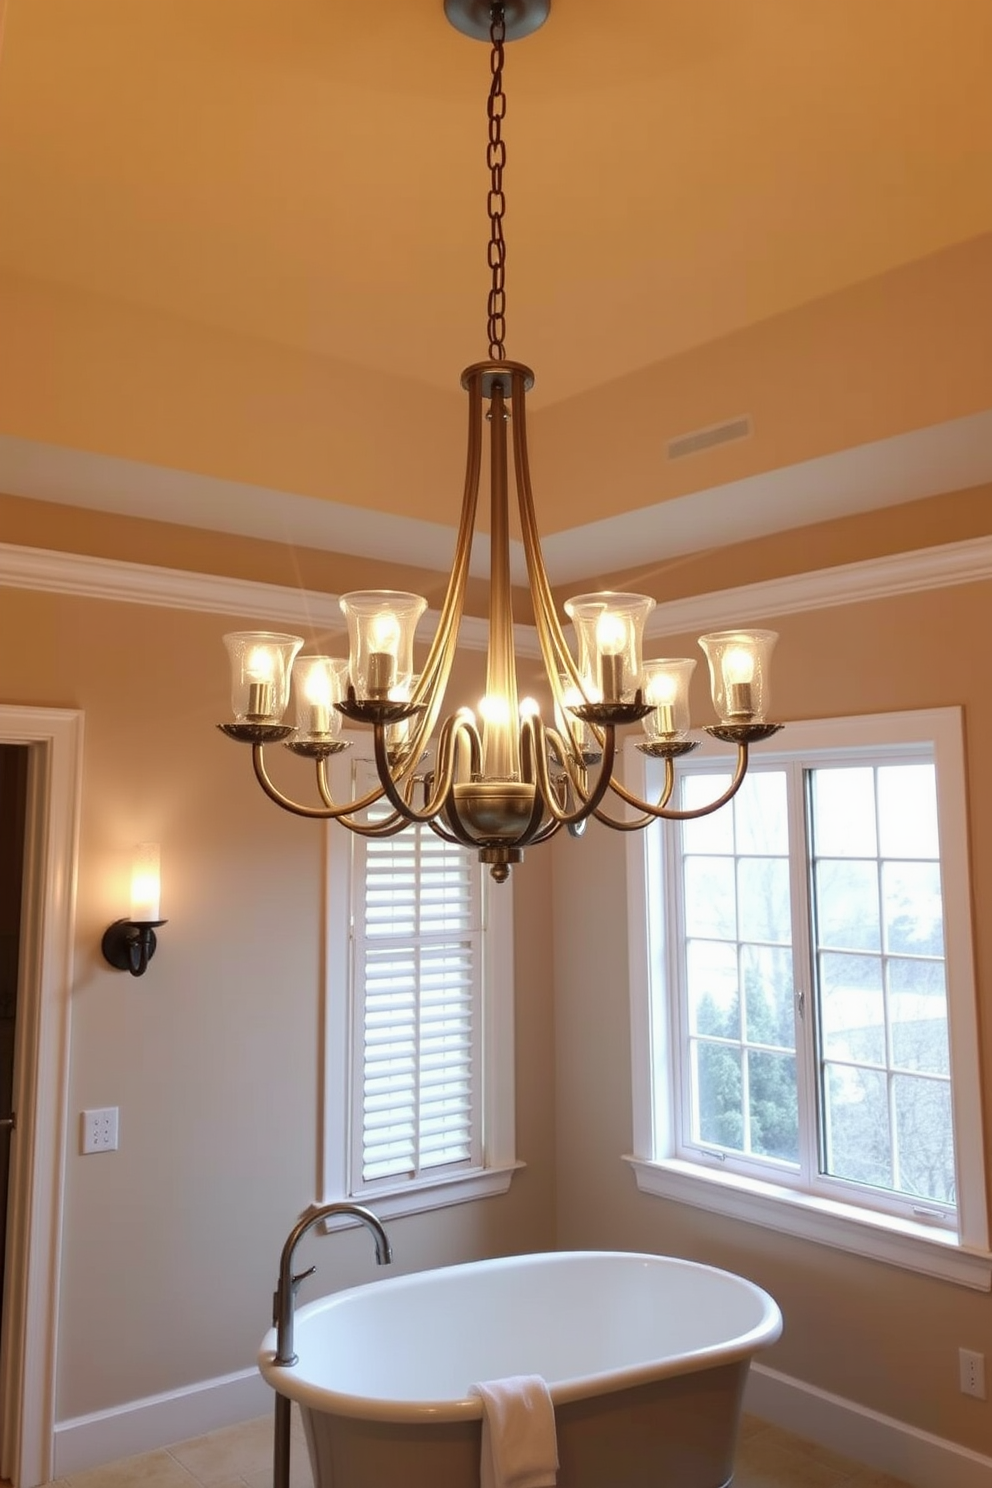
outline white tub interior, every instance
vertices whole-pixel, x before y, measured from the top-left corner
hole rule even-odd
[[[632,1383],[647,1370],[658,1379],[670,1362],[672,1373],[731,1360],[773,1341],[781,1325],[777,1307],[765,1293],[740,1277],[673,1258],[623,1253],[577,1252],[506,1258],[379,1281],[327,1297],[299,1309],[295,1325],[299,1365],[278,1373],[284,1392],[316,1405],[321,1391],[356,1400],[421,1404],[464,1401],[474,1415],[479,1402],[465,1400],[473,1382],[524,1373],[537,1373],[547,1381],[557,1402],[575,1397],[598,1381],[610,1390]],[[266,1369],[263,1346],[262,1369],[274,1385],[277,1372]]]

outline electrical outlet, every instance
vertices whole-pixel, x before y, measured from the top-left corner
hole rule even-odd
[[[959,1356],[960,1389],[961,1393],[985,1400],[986,1396],[985,1373],[985,1356],[981,1352],[960,1348]]]
[[[118,1146],[118,1107],[82,1111],[81,1116],[81,1152],[85,1154],[116,1150]]]

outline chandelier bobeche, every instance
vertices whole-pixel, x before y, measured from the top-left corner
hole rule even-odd
[[[460,30],[491,42],[491,83],[488,100],[489,238],[488,360],[469,366],[461,377],[470,401],[467,470],[453,565],[434,638],[419,672],[415,671],[413,639],[427,600],[401,591],[361,591],[340,598],[348,629],[349,657],[300,656],[302,637],[246,631],[225,636],[232,668],[233,722],[219,725],[228,736],[251,745],[256,778],[274,803],[301,816],[336,820],[361,835],[388,836],[413,823],[426,824],[440,836],[475,849],[496,880],[504,881],[526,847],[548,840],[564,826],[577,836],[591,817],[620,830],[635,830],[658,818],[682,819],[710,814],[730,800],[744,779],[750,746],[780,727],[767,721],[770,654],[777,636],[771,631],[729,631],[702,636],[718,723],[706,731],[738,749],[731,785],[716,799],[692,811],[672,808],[676,758],[697,746],[688,736],[691,659],[642,660],[642,637],[654,599],[638,594],[606,592],[580,595],[564,604],[576,637],[575,655],[565,639],[541,553],[528,464],[525,397],[534,380],[530,368],[505,358],[503,73],[504,41],[530,32],[546,18],[550,0],[444,0],[448,19]],[[491,501],[489,621],[486,692],[476,715],[464,706],[441,718],[463,611],[487,425]],[[535,624],[554,707],[554,725],[546,726],[533,699],[517,700],[508,523],[511,447],[513,475]],[[326,761],[348,746],[340,731],[344,719],[372,727],[378,784],[362,796],[341,804],[331,794]],[[618,728],[640,722],[646,736],[637,747],[665,762],[664,787],[653,803],[636,797],[614,774]],[[286,796],[271,780],[264,760],[264,746],[278,742],[315,763],[317,804],[305,805]],[[296,724],[283,722],[293,686]],[[385,817],[367,810],[384,797],[390,809]]]

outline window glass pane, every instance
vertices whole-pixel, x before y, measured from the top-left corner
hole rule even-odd
[[[740,1038],[740,1008],[737,955],[735,945],[694,939],[687,944],[687,982],[690,1028],[695,1033],[719,1037]]]
[[[889,951],[936,956],[943,956],[943,924],[939,865],[935,863],[886,862],[882,866],[882,900],[886,947]]]
[[[819,959],[820,1029],[824,1055],[833,1058],[884,1065],[886,1061],[885,1026],[881,963],[878,958],[867,956],[850,956],[820,952]]]
[[[929,1198],[941,1203],[955,1203],[952,1126],[949,1083],[940,1080],[894,1075],[893,1082],[900,1188],[909,1193]]]
[[[751,1050],[748,1054],[748,1097],[750,1124],[750,1148],[753,1153],[797,1163],[799,1158],[798,1107],[795,1060],[794,1056]]]
[[[887,963],[887,974],[892,1042],[893,1064],[900,1068],[947,1075],[950,1071],[945,976],[943,962],[890,958]]]
[[[812,771],[812,806],[814,827],[814,852],[819,857],[876,857],[874,770],[870,767],[840,768],[817,768]]]
[[[734,853],[734,826],[732,810],[721,810],[710,815],[684,823],[682,827],[684,851],[691,853]],[[719,797],[729,786],[732,778],[729,774],[715,773],[697,773],[684,776],[682,782],[682,808],[696,809]]]
[[[878,901],[877,868],[875,862],[865,863],[848,860],[824,860],[816,863],[814,875],[818,940],[821,945],[840,949],[878,951],[881,947]]]
[[[795,1048],[795,1008],[791,950],[747,945],[741,947],[741,973],[746,1008],[748,1042],[767,1044],[790,1050]]]
[[[881,766],[878,771],[878,800],[880,851],[884,857],[922,857],[937,858],[939,854],[935,778],[933,763],[915,763],[895,766]]]
[[[738,853],[762,855],[787,855],[789,850],[786,790],[786,776],[784,772],[757,770],[747,776],[734,802],[736,817],[736,849]]]
[[[738,933],[741,939],[767,941],[788,945],[791,938],[791,916],[789,866],[787,859],[763,858],[748,858],[738,860],[738,895],[739,917]]]
[[[734,863],[733,858],[723,858],[695,856],[686,859],[684,866],[685,892],[685,927],[687,935],[732,940],[736,938],[736,913]]]
[[[741,1055],[739,1048],[697,1040],[694,1045],[696,1070],[697,1128],[694,1134],[695,1140],[731,1148],[738,1151],[742,1149],[744,1127],[742,1101]]]
[[[892,1189],[892,1167],[885,1073],[830,1064],[825,1069],[824,1089],[825,1161],[827,1172],[836,1177],[889,1189]]]

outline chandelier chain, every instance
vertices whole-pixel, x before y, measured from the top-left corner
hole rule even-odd
[[[491,13],[490,34],[491,49],[490,64],[492,79],[487,102],[488,128],[487,163],[490,173],[490,186],[487,205],[490,227],[488,261],[491,272],[491,285],[487,304],[488,320],[489,357],[494,361],[505,360],[505,259],[506,253],[503,225],[505,198],[503,190],[503,173],[506,157],[502,128],[506,104],[502,83],[505,31],[505,12],[502,0],[494,0]]]

